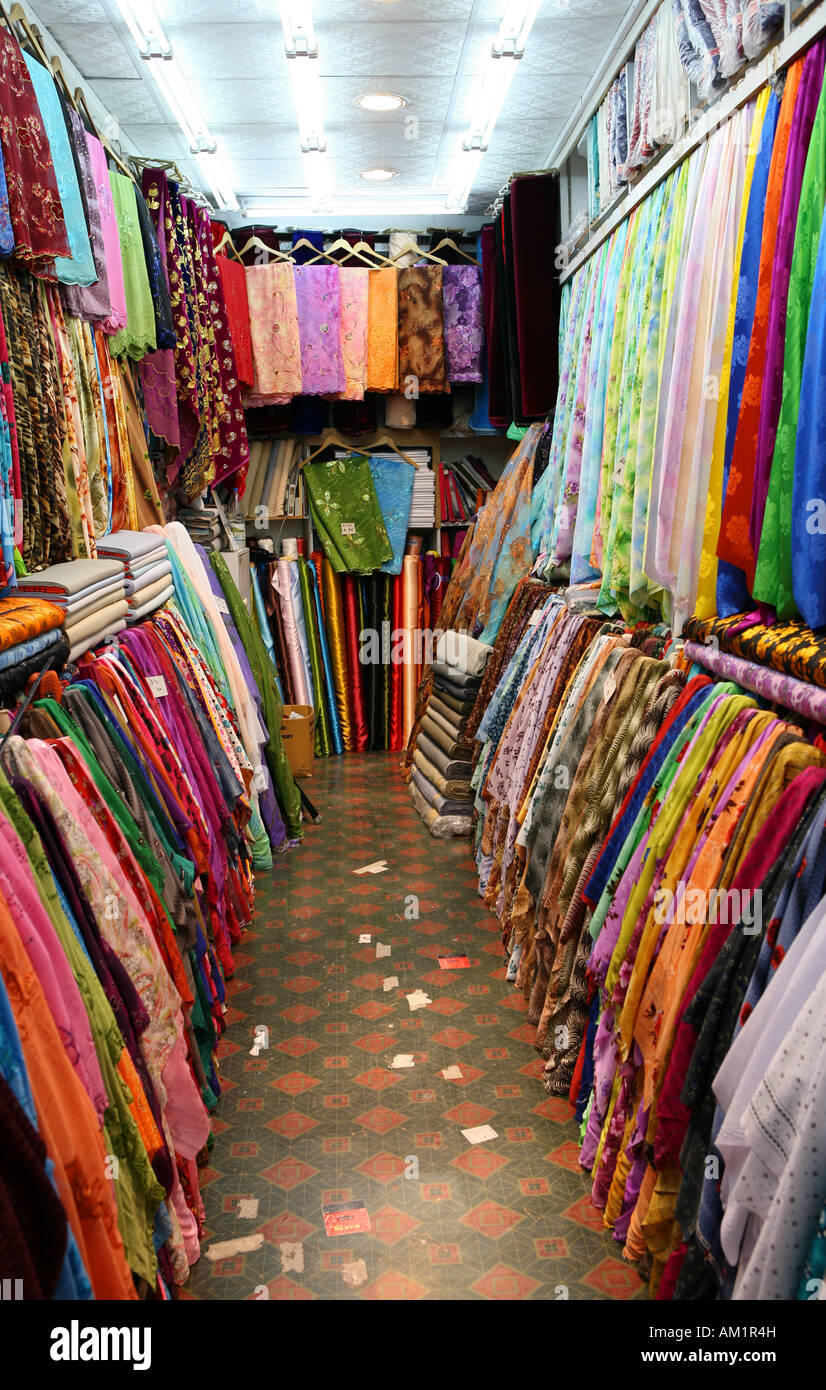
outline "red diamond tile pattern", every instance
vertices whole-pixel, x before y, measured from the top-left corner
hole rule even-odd
[[[303,845],[276,858],[272,872],[257,876],[255,928],[234,949],[237,972],[229,987],[227,1030],[220,1044],[222,1094],[212,1120],[214,1143],[199,1178],[206,1214],[202,1245],[260,1233],[265,1243],[253,1252],[215,1262],[203,1257],[191,1272],[184,1299],[251,1300],[266,1290],[271,1300],[468,1301],[557,1300],[640,1299],[648,1292],[590,1200],[590,1179],[579,1166],[578,1132],[568,1099],[547,1096],[525,999],[503,976],[500,923],[480,905],[476,873],[467,841],[433,841],[419,821],[399,774],[397,755],[370,754],[315,761],[311,793],[323,816],[319,826],[307,822]],[[371,1229],[334,1238],[325,1233],[322,1206],[349,1201],[365,1202]],[[440,953],[467,951],[470,970],[438,971]],[[460,1130],[490,1123],[499,1138],[470,1146]],[[354,878],[352,870],[381,857],[388,861],[388,873]],[[254,1024],[269,1028],[269,1048],[251,1057]],[[419,988],[430,994],[430,1006],[411,1013],[404,996]],[[238,1220],[238,1197],[258,1199],[257,1218]],[[413,1068],[391,1069],[395,1055],[413,1054]],[[391,958],[375,961],[375,941],[391,945]],[[290,1247],[302,1247],[303,1269],[292,1267]],[[418,917],[405,916],[410,895],[417,895]],[[457,1064],[462,1078],[447,1081],[440,1073]],[[395,973],[400,988],[384,992],[383,979]],[[374,939],[359,947],[363,931]]]

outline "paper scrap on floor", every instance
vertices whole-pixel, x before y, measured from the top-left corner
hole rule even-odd
[[[365,1202],[354,1201],[321,1207],[326,1233],[330,1237],[372,1230]]]
[[[483,1125],[467,1129],[463,1129],[461,1132],[468,1142],[473,1145],[495,1139],[499,1137],[496,1131],[490,1125]]]
[[[304,1257],[303,1244],[299,1242],[280,1242],[282,1273],[304,1273]]]
[[[359,936],[359,944],[370,944],[372,939],[371,934],[364,933]]]
[[[384,992],[388,992],[392,989],[399,987],[399,981],[397,975],[383,978],[383,988]]]
[[[376,942],[376,959],[390,957],[392,949],[390,945],[387,945]]]
[[[452,1080],[462,1079],[462,1073],[461,1068],[457,1065],[452,1065],[440,1071],[443,1079]]]
[[[239,1198],[238,1219],[253,1219],[257,1217],[259,1205],[259,1199],[253,1198]]]
[[[414,1065],[414,1054],[397,1054],[393,1059],[391,1063],[391,1069],[401,1069],[412,1068]]]
[[[216,1243],[208,1247],[205,1253],[208,1259],[216,1261],[255,1251],[261,1248],[265,1240],[264,1234],[259,1232],[253,1235]]]
[[[374,874],[378,874],[388,871],[387,860],[380,860],[352,871],[355,875]]]
[[[413,1011],[425,1007],[431,1004],[432,1000],[423,990],[417,990],[406,995],[407,1001],[412,1012]]]
[[[365,1259],[360,1259],[355,1261],[342,1265],[341,1273],[344,1284],[349,1288],[357,1288],[367,1281],[368,1274]]]

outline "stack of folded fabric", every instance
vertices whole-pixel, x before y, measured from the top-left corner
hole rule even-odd
[[[221,550],[221,523],[218,508],[203,506],[201,507],[184,507],[180,509],[176,519],[182,523],[188,532],[194,544],[200,545],[207,550]]]
[[[472,772],[472,740],[466,737],[467,723],[476,701],[491,648],[464,633],[448,632],[440,638],[432,665],[433,687],[417,742],[410,786],[413,803],[431,834],[440,838],[470,834],[473,799],[470,783]]]
[[[62,627],[70,643],[69,660],[73,660],[124,628],[127,606],[124,584],[124,567],[120,560],[107,558],[92,560],[76,560],[53,566],[18,580],[20,594],[38,598],[58,607],[62,613]]]
[[[98,544],[98,554],[122,561],[125,569],[125,590],[128,608],[126,619],[129,624],[137,623],[154,612],[174,596],[172,572],[164,537],[154,532],[133,532],[124,530],[107,535]]]
[[[30,677],[48,664],[58,671],[65,665],[69,651],[69,643],[62,630],[64,616],[63,609],[57,605],[19,592],[0,599],[0,700],[5,704],[24,689]]]

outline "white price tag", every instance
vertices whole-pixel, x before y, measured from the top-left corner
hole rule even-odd
[[[226,600],[224,597],[216,597],[215,601],[218,611],[224,613],[229,614],[230,610]]]
[[[347,536],[354,536],[356,532],[356,528],[355,523],[345,522],[341,524],[341,534]]]
[[[542,616],[542,613],[540,609],[536,609],[530,616],[528,626],[533,627],[537,626],[541,620]]]
[[[168,692],[164,678],[161,676],[148,676],[147,681],[151,693],[157,697],[166,696]]]
[[[609,703],[616,691],[617,683],[615,675],[612,671],[606,681],[603,698],[604,703]]]

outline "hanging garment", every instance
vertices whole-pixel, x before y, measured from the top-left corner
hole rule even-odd
[[[442,266],[422,265],[401,270],[398,275],[398,322],[399,386],[412,391],[414,400],[421,394],[444,392],[449,389],[445,372],[445,335],[443,301],[443,270]]]
[[[314,461],[305,466],[303,472],[315,528],[330,562],[337,573],[367,574],[393,559],[393,552],[382,517],[371,470],[370,460],[364,456],[352,455],[347,458],[328,462]]]

